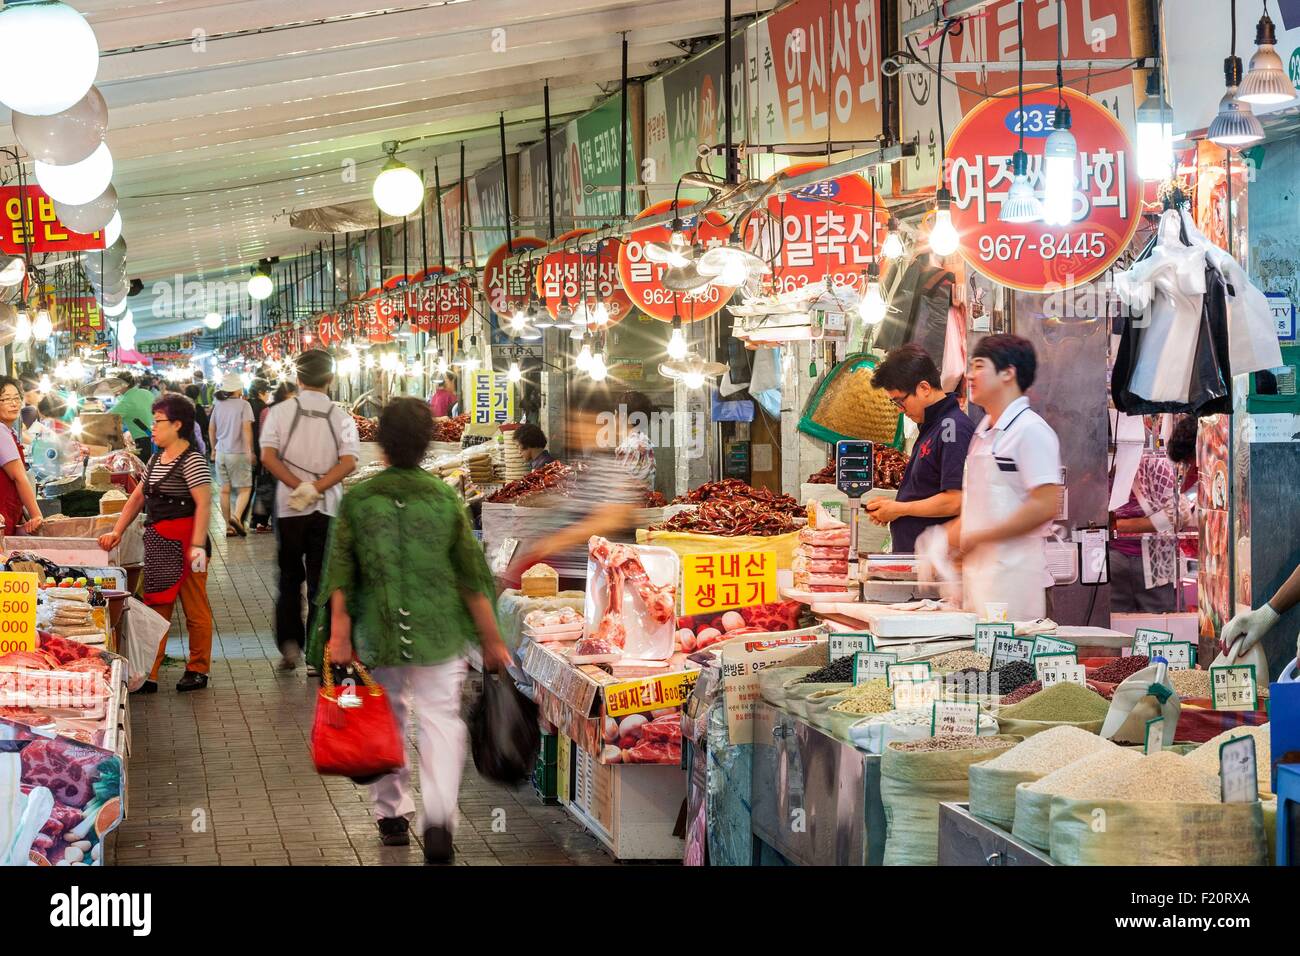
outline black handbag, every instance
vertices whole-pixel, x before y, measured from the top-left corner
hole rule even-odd
[[[484,675],[482,695],[471,711],[468,722],[474,764],[480,774],[496,782],[513,786],[529,780],[534,770],[541,743],[537,706],[520,692],[508,675],[489,673]]]

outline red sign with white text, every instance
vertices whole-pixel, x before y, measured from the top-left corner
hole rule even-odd
[[[633,304],[648,315],[665,321],[672,320],[675,310],[686,323],[714,315],[730,300],[735,288],[716,286],[710,283],[684,293],[665,287],[662,280],[668,265],[649,261],[644,254],[647,242],[666,245],[671,234],[670,224],[665,224],[638,230],[630,235],[619,250],[619,274],[622,285]],[[697,227],[698,217],[689,214],[691,203],[683,202],[680,207],[682,228],[689,240],[698,241],[707,247],[725,242],[731,233],[724,219],[718,213],[707,213]],[[636,218],[641,219],[672,211],[674,207],[673,200],[664,200],[645,209]]]
[[[102,232],[85,235],[71,231],[57,217],[52,199],[36,185],[27,185],[20,191],[18,186],[0,186],[0,199],[4,212],[4,219],[0,229],[0,249],[11,255],[23,255],[26,250],[25,242],[30,241],[30,250],[34,253],[49,253],[100,250],[106,248]]]
[[[408,289],[406,295],[407,313],[418,330],[428,333],[445,334],[461,326],[471,313],[473,300],[473,287],[469,279],[463,278],[448,282],[436,282],[437,276],[453,274],[453,270],[440,266],[432,266],[421,276],[428,280],[432,283]]]
[[[1012,181],[1009,163],[1023,125],[1030,180],[1042,196],[1043,145],[1051,128],[1059,96],[1055,86],[1025,91],[1023,114],[1015,97],[990,98],[968,113],[954,131],[947,144],[948,186],[954,196],[950,215],[960,238],[960,254],[974,269],[993,281],[1021,291],[1039,292],[1086,283],[1108,269],[1128,245],[1141,219],[1141,186],[1137,174],[1133,148],[1122,126],[1105,106],[1068,88],[1062,91],[1072,115],[1072,131],[1077,143],[1073,221],[1067,226],[1001,222],[998,215]]]
[[[752,216],[748,230],[746,247],[773,264],[773,285],[776,293],[791,292],[829,277],[831,286],[849,286],[864,289],[862,275],[886,236],[889,212],[870,182],[854,173],[767,199],[768,216]],[[824,167],[825,163],[816,162],[790,166],[782,174],[795,175]]]
[[[560,305],[565,299],[574,308],[584,302],[589,310],[594,308],[598,299],[607,307],[610,324],[618,323],[632,311],[633,306],[618,279],[619,241],[611,238],[598,245],[583,245],[577,238],[592,233],[592,229],[577,229],[556,238],[556,242],[568,242],[568,248],[546,255],[537,271],[537,290],[551,316],[557,318]]]
[[[522,309],[527,307],[533,280],[531,260],[514,258],[527,251],[545,247],[548,242],[536,237],[523,236],[514,238],[512,243],[503,244],[493,251],[486,263],[482,274],[483,288],[489,307],[495,314],[509,316],[516,308]],[[512,260],[507,267],[507,258]]]

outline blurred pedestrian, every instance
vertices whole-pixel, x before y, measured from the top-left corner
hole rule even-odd
[[[227,527],[227,537],[246,536],[247,532],[241,518],[252,495],[252,468],[255,460],[253,448],[253,414],[251,406],[242,396],[243,384],[239,374],[231,372],[224,377],[218,401],[212,411],[209,424],[210,445],[213,449],[220,484],[219,505]]]

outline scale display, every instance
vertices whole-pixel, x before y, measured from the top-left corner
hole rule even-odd
[[[835,473],[837,489],[853,500],[874,489],[874,443],[869,441],[851,440],[841,440],[836,443],[836,456]]]

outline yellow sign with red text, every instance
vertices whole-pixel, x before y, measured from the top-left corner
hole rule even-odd
[[[688,554],[683,556],[683,615],[688,616],[771,603],[778,600],[776,577],[777,564],[775,551],[770,550],[749,552]]]
[[[31,572],[0,572],[0,655],[16,651],[36,651],[38,644],[36,625],[36,614],[38,583],[36,574]]]
[[[606,717],[618,718],[632,714],[680,706],[686,702],[699,675],[699,670],[680,672],[610,684],[604,690]]]

